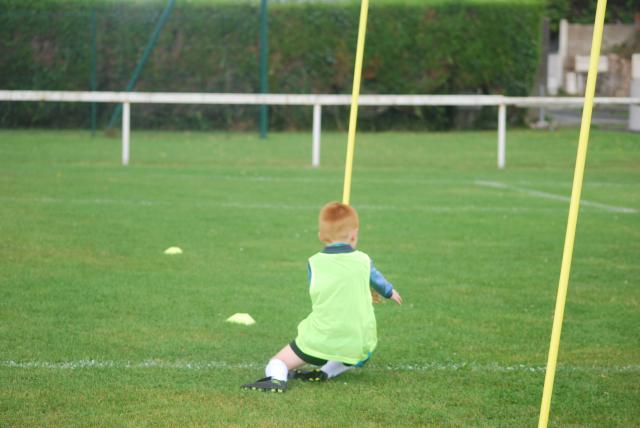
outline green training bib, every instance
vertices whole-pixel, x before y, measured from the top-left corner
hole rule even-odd
[[[371,263],[369,256],[359,250],[349,253],[340,253],[336,254],[318,253],[310,258],[311,280],[309,291],[312,303],[312,313],[299,324],[296,343],[303,353],[319,358],[338,361],[349,364],[355,364],[366,359],[375,348],[377,343],[376,323],[369,286]]]

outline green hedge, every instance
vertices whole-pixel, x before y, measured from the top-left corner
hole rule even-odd
[[[440,1],[433,5],[374,3],[370,7],[366,43],[362,93],[395,94],[459,94],[466,93],[528,95],[537,69],[539,52],[539,23],[545,6],[531,1],[514,4],[475,1],[470,3]],[[89,90],[91,45],[90,9],[96,8],[98,43],[98,90],[123,90],[165,3],[67,2],[60,0],[0,0],[0,89]],[[255,3],[206,4],[178,2],[135,89],[141,91],[212,92],[258,92],[259,10]],[[353,3],[337,4],[304,2],[296,4],[271,4],[269,12],[269,91],[276,93],[350,93],[351,89],[359,6]],[[138,128],[245,129],[256,127],[257,106],[133,106],[133,125]],[[0,125],[5,127],[32,126],[76,127],[89,125],[89,105],[74,104],[0,103]],[[456,108],[371,108],[361,108],[361,129],[420,128],[440,129],[456,126]],[[311,119],[310,107],[270,107],[271,128],[290,129],[308,127]],[[326,108],[322,126],[333,128],[346,126],[347,108]],[[475,117],[474,125],[483,126],[495,121],[495,113],[489,110]],[[105,126],[114,106],[99,105],[100,124]]]

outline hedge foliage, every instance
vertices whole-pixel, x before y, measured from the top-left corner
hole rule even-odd
[[[545,5],[528,2],[517,4],[475,2],[443,2],[432,6],[416,4],[372,4],[369,11],[362,93],[395,94],[461,94],[466,93],[528,95],[538,66],[540,21]],[[165,2],[123,3],[109,1],[67,2],[60,0],[0,0],[0,89],[89,90],[91,55],[91,8],[97,11],[97,90],[123,90],[164,7]],[[215,92],[259,92],[259,9],[255,3],[206,4],[178,2],[136,86],[136,91]],[[272,4],[269,11],[269,91],[275,93],[350,93],[351,88],[359,9],[356,3],[336,4],[305,2],[297,4]],[[257,107],[237,106],[133,106],[133,125],[138,128],[245,129],[257,126]],[[88,104],[0,103],[0,126],[88,127],[90,110]],[[441,129],[457,125],[456,108],[372,108],[361,108],[361,129],[418,128]],[[311,109],[303,107],[270,107],[271,129],[294,129],[310,126]],[[324,127],[345,127],[348,116],[347,108],[325,108]],[[100,125],[105,126],[114,106],[99,105]],[[492,111],[476,116],[476,125],[496,119]]]

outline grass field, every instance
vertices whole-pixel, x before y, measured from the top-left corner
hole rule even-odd
[[[358,137],[351,203],[359,210],[362,224],[359,248],[369,253],[406,300],[402,307],[387,302],[376,307],[380,345],[368,366],[325,384],[292,383],[288,393],[276,396],[239,390],[240,384],[260,377],[266,360],[295,335],[297,323],[309,312],[305,259],[320,249],[315,227],[317,211],[324,202],[341,198],[345,134],[323,134],[322,168],[310,169],[310,134],[272,134],[266,142],[251,134],[218,134],[133,132],[131,166],[119,166],[120,142],[79,131],[1,131],[0,139],[0,426],[534,426],[537,422],[564,238],[578,130],[547,132],[509,131],[506,171],[495,168],[495,132],[362,134]],[[550,419],[552,426],[637,427],[640,411],[640,135],[592,130],[581,211]],[[250,328],[223,322],[235,312],[249,312],[258,322]],[[185,253],[167,257],[162,250],[177,244]]]

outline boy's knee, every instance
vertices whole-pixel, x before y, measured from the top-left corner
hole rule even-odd
[[[293,350],[290,345],[287,345],[271,359],[276,359],[282,361],[286,366],[290,370],[297,368],[304,364],[304,362]]]

